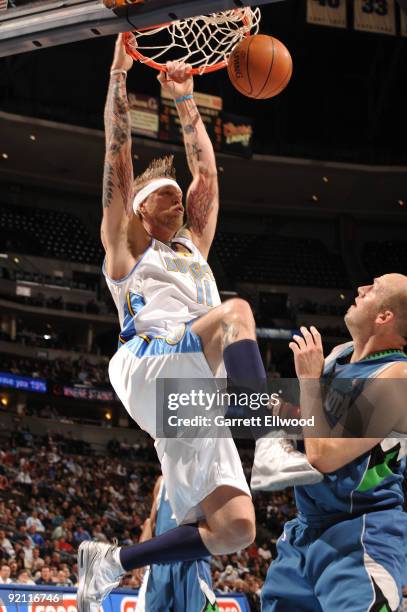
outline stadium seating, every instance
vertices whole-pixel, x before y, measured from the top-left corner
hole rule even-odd
[[[344,288],[349,286],[349,282],[341,256],[330,251],[326,247],[320,240],[297,237],[286,237],[278,235],[240,234],[221,231],[216,234],[215,247],[218,255],[228,275],[236,281],[330,288]]]
[[[407,274],[407,241],[395,240],[390,241],[374,242],[367,242],[364,246],[362,253],[363,262],[368,272],[370,277],[380,276],[391,271],[400,273]]]
[[[66,212],[45,209],[6,205],[0,204],[0,238],[3,250],[71,261],[100,265],[103,258],[103,249],[99,243],[88,231],[78,217]]]

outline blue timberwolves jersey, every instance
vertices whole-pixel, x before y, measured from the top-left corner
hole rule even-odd
[[[347,465],[331,473],[324,475],[324,480],[319,484],[295,487],[296,501],[300,516],[309,523],[336,520],[343,515],[358,515],[368,512],[400,507],[403,502],[403,494],[402,485],[406,463],[406,436],[392,432],[389,437]],[[325,361],[323,376],[324,380],[329,386],[324,402],[324,409],[328,419],[332,424],[341,417],[339,398],[348,397],[353,398],[362,391],[365,379],[376,377],[396,361],[407,361],[407,355],[401,352],[383,353],[352,363],[348,362],[353,351],[353,343],[348,343],[337,348]]]
[[[170,505],[163,480],[161,480],[156,502],[157,506],[157,510],[155,532],[154,536],[158,536],[163,533],[178,526]],[[202,561],[209,561],[210,556],[206,557],[202,557]]]
[[[168,498],[163,480],[161,480],[156,502],[157,506],[157,510],[155,532],[155,536],[157,536],[176,527],[177,525],[175,517],[173,514]]]

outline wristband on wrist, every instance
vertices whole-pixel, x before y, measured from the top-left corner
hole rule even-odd
[[[127,71],[123,69],[113,69],[115,70],[111,70],[110,73],[111,76],[115,75],[122,74],[126,76],[127,76]]]
[[[193,99],[193,94],[191,93],[192,94],[187,94],[182,96],[179,98],[175,99],[175,103],[179,103],[190,99]]]

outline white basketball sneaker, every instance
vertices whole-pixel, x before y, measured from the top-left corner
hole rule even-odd
[[[306,455],[295,449],[291,440],[281,437],[276,439],[275,434],[272,436],[266,436],[261,438],[256,441],[256,445],[251,478],[251,488],[255,491],[259,490],[268,491],[280,490],[290,486],[299,485],[308,485],[315,484],[323,480],[323,475],[308,462]]]
[[[121,579],[126,572],[118,561],[114,558],[114,552],[119,548],[115,545],[90,541],[85,541],[79,546],[78,555],[79,581],[77,595],[77,604],[78,612],[99,612],[100,605],[104,598],[115,588],[120,584]]]

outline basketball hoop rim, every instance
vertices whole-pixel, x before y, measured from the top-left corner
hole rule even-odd
[[[166,65],[158,62],[145,56],[136,49],[132,48],[130,44],[130,39],[132,32],[125,32],[123,36],[124,43],[127,54],[131,56],[134,60],[139,61],[144,64],[159,71],[167,72]],[[210,73],[225,68],[227,65],[227,58],[210,66],[194,67],[190,70],[192,75],[200,75]],[[169,22],[161,24],[150,26],[136,30],[132,30],[135,32],[142,32],[151,30],[158,28],[169,26],[173,22]],[[244,14],[242,20],[243,25],[247,25],[248,21],[246,16]],[[250,31],[244,32],[244,38],[251,36]],[[239,11],[239,8],[234,10]]]

